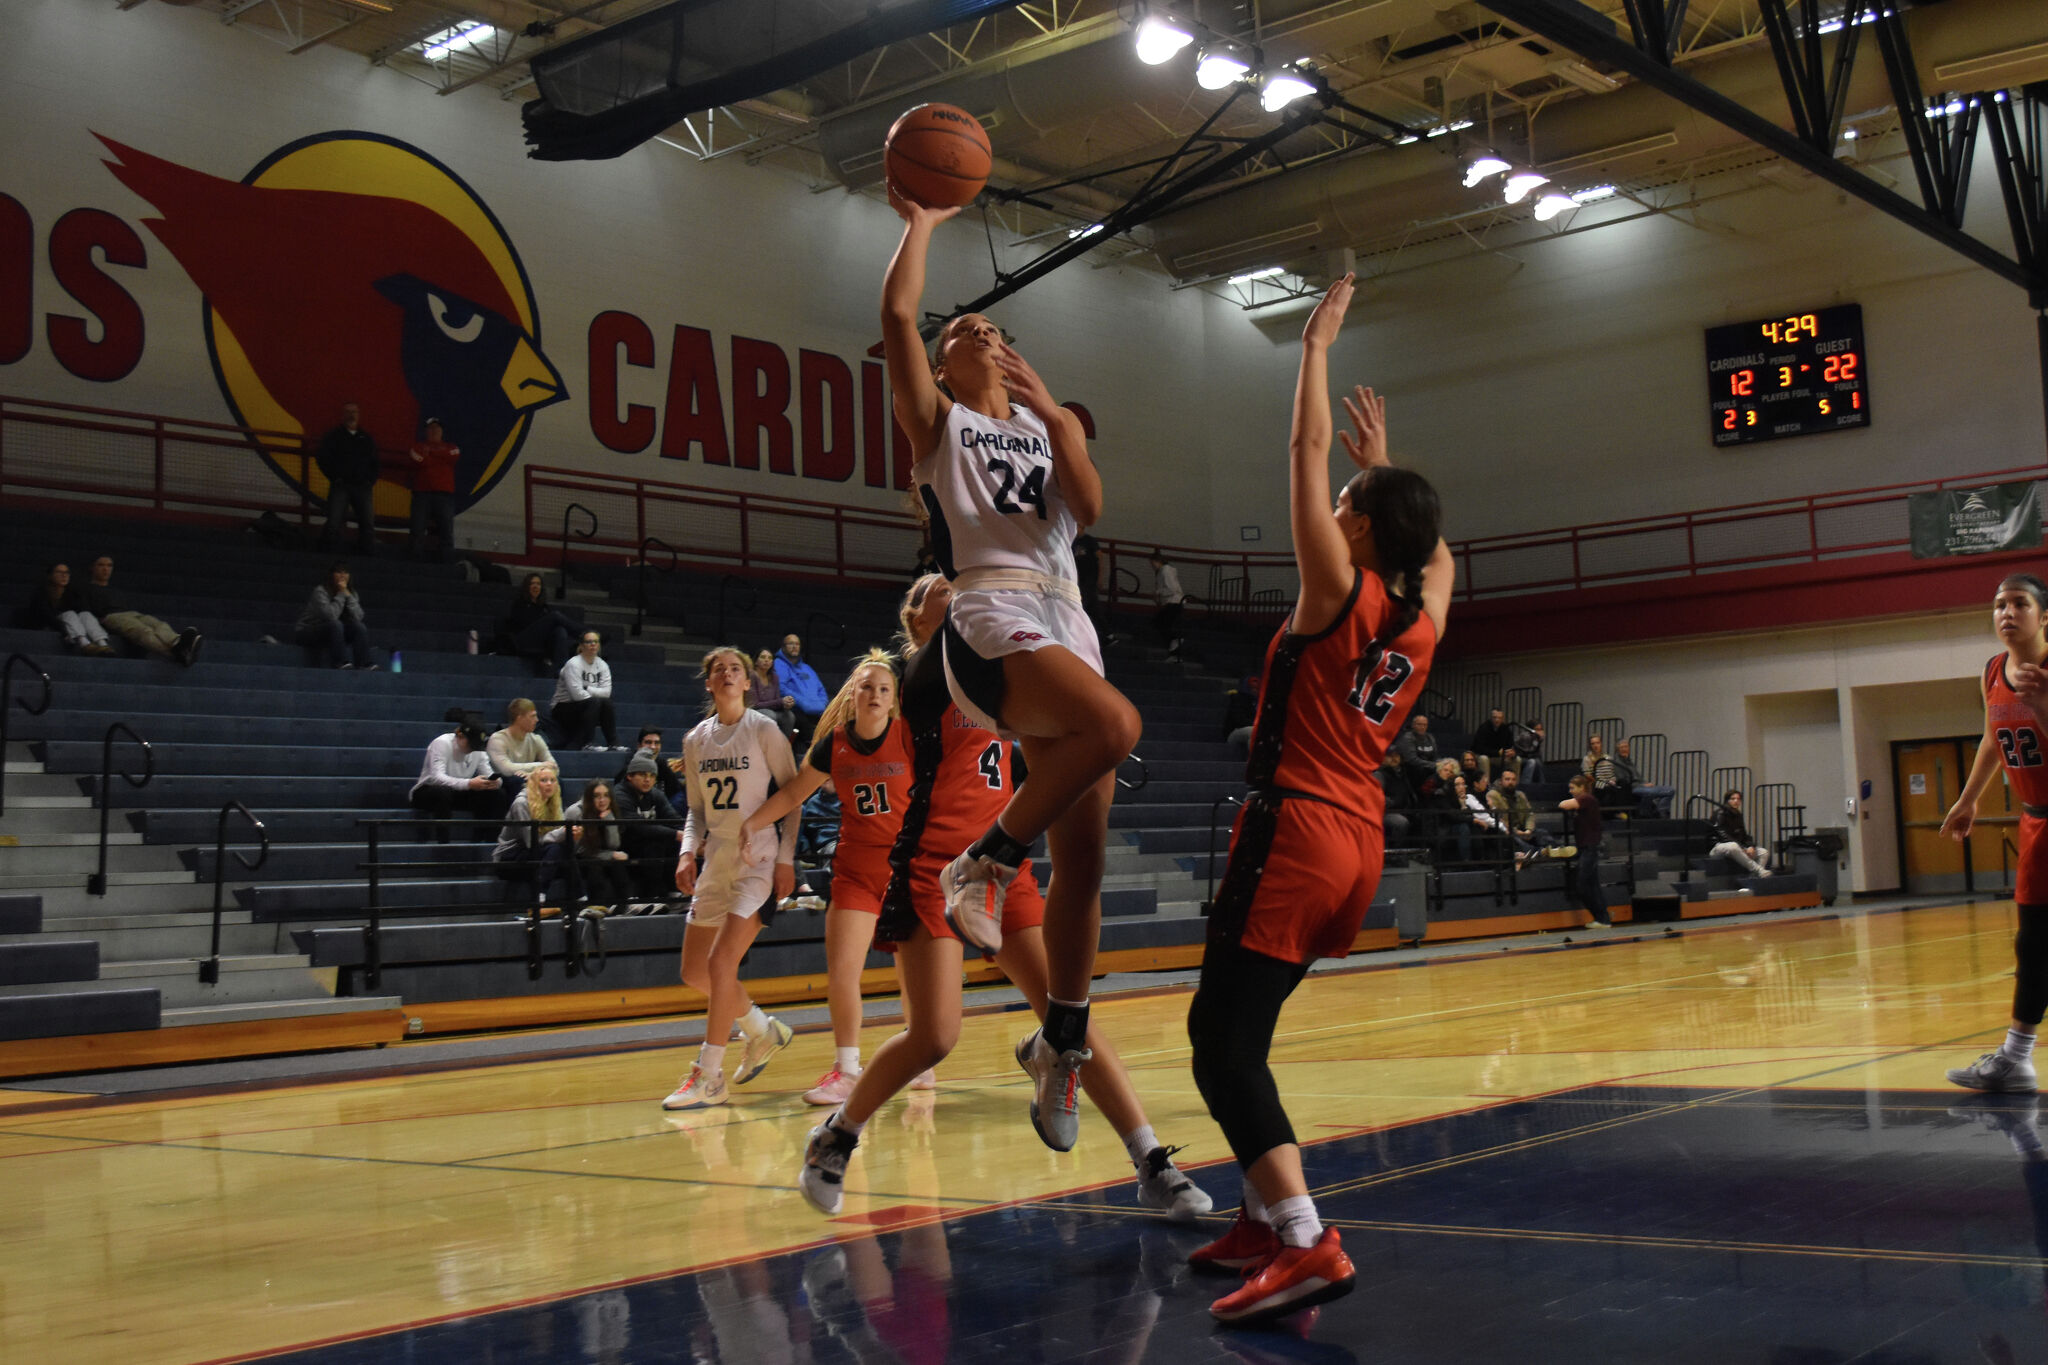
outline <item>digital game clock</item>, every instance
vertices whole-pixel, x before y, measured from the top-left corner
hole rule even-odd
[[[1870,407],[1860,305],[1850,304],[1769,319],[1709,328],[1706,333],[1714,444],[1720,447],[1869,425]]]

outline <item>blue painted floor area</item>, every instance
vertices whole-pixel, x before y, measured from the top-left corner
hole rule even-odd
[[[1339,1227],[1360,1275],[1353,1295],[1264,1331],[1220,1331],[1205,1306],[1235,1282],[1191,1275],[1182,1257],[1224,1225],[1178,1228],[1131,1207],[1129,1184],[718,1269],[274,1357],[307,1365],[465,1362],[606,1365],[920,1365],[963,1362],[1205,1365],[1209,1362],[1762,1362],[1773,1365],[2038,1362],[2048,1358],[2048,1174],[2031,1100],[1956,1093],[1595,1087],[1314,1145],[1304,1153],[1323,1218]],[[1238,1197],[1234,1167],[1195,1172],[1226,1212]]]

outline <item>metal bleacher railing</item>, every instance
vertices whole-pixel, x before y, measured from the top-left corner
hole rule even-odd
[[[0,816],[5,814],[6,759],[9,725],[13,709],[17,706],[29,716],[40,716],[47,712],[53,698],[53,685],[49,675],[36,660],[19,652],[8,656],[0,670]],[[16,699],[13,695],[14,678],[17,667],[26,668],[30,675],[41,683],[42,693],[39,702],[33,705],[26,699]]]
[[[634,638],[642,636],[649,603],[647,583],[647,574],[650,568],[662,573],[673,574],[679,566],[678,555],[674,547],[658,537],[650,535],[641,541],[636,558],[636,591],[635,614],[629,633]],[[648,551],[657,547],[668,554],[668,562],[665,566],[651,564]]]
[[[217,819],[213,883],[211,943],[209,956],[199,966],[199,979],[203,984],[218,985],[220,978],[225,875],[227,868],[227,833],[229,817],[237,813],[252,827],[259,841],[258,855],[252,861],[237,849],[233,858],[245,870],[253,872],[261,868],[268,860],[270,841],[266,827],[240,800],[230,800],[222,805]]]
[[[108,887],[108,855],[110,828],[109,823],[113,801],[112,780],[115,775],[113,754],[116,735],[124,735],[142,750],[143,768],[139,775],[122,768],[118,774],[129,785],[138,789],[147,785],[155,776],[154,752],[149,742],[125,723],[117,721],[109,725],[104,735],[102,762],[97,788],[100,810],[97,871],[88,878],[86,889],[89,895],[105,897]]]

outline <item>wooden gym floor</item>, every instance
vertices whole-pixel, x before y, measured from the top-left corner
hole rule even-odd
[[[310,1362],[802,1362],[1347,1360],[2037,1360],[2048,1354],[2042,1275],[2048,1238],[2048,1163],[2031,1159],[2032,1101],[1989,1103],[1946,1086],[1941,1072],[1996,1044],[2010,1000],[2010,904],[1698,928],[1640,939],[1530,938],[1417,967],[1313,976],[1291,1001],[1273,1057],[1326,1219],[1341,1228],[1360,1270],[1360,1292],[1272,1332],[1215,1332],[1205,1304],[1228,1286],[1188,1275],[1183,1253],[1220,1229],[1236,1201],[1237,1176],[1187,1074],[1183,990],[1104,999],[1097,1014],[1133,1068],[1159,1134],[1218,1201],[1214,1219],[1186,1230],[1136,1209],[1121,1144],[1092,1113],[1076,1153],[1051,1154],[1032,1135],[1010,1049],[1025,1015],[973,1016],[937,1091],[886,1106],[853,1161],[845,1215],[826,1221],[792,1187],[807,1129],[819,1116],[798,1098],[830,1060],[829,1036],[806,1033],[728,1108],[667,1116],[657,1106],[694,1050],[679,1048],[116,1103],[0,1090],[0,1359],[12,1365],[227,1361],[279,1355]]]

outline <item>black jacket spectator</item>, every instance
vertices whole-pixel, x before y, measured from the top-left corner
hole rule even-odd
[[[1742,815],[1737,811],[1722,805],[1717,811],[1711,822],[1715,844],[1732,843],[1745,850],[1756,845],[1747,827]]]
[[[1515,754],[1515,726],[1505,720],[1504,713],[1497,709],[1491,712],[1489,720],[1476,728],[1472,737],[1472,750],[1496,764],[1505,756]]]
[[[359,426],[352,431],[344,424],[333,428],[322,437],[316,451],[315,463],[331,484],[341,488],[357,488],[374,486],[382,469],[375,440],[368,431]]]

